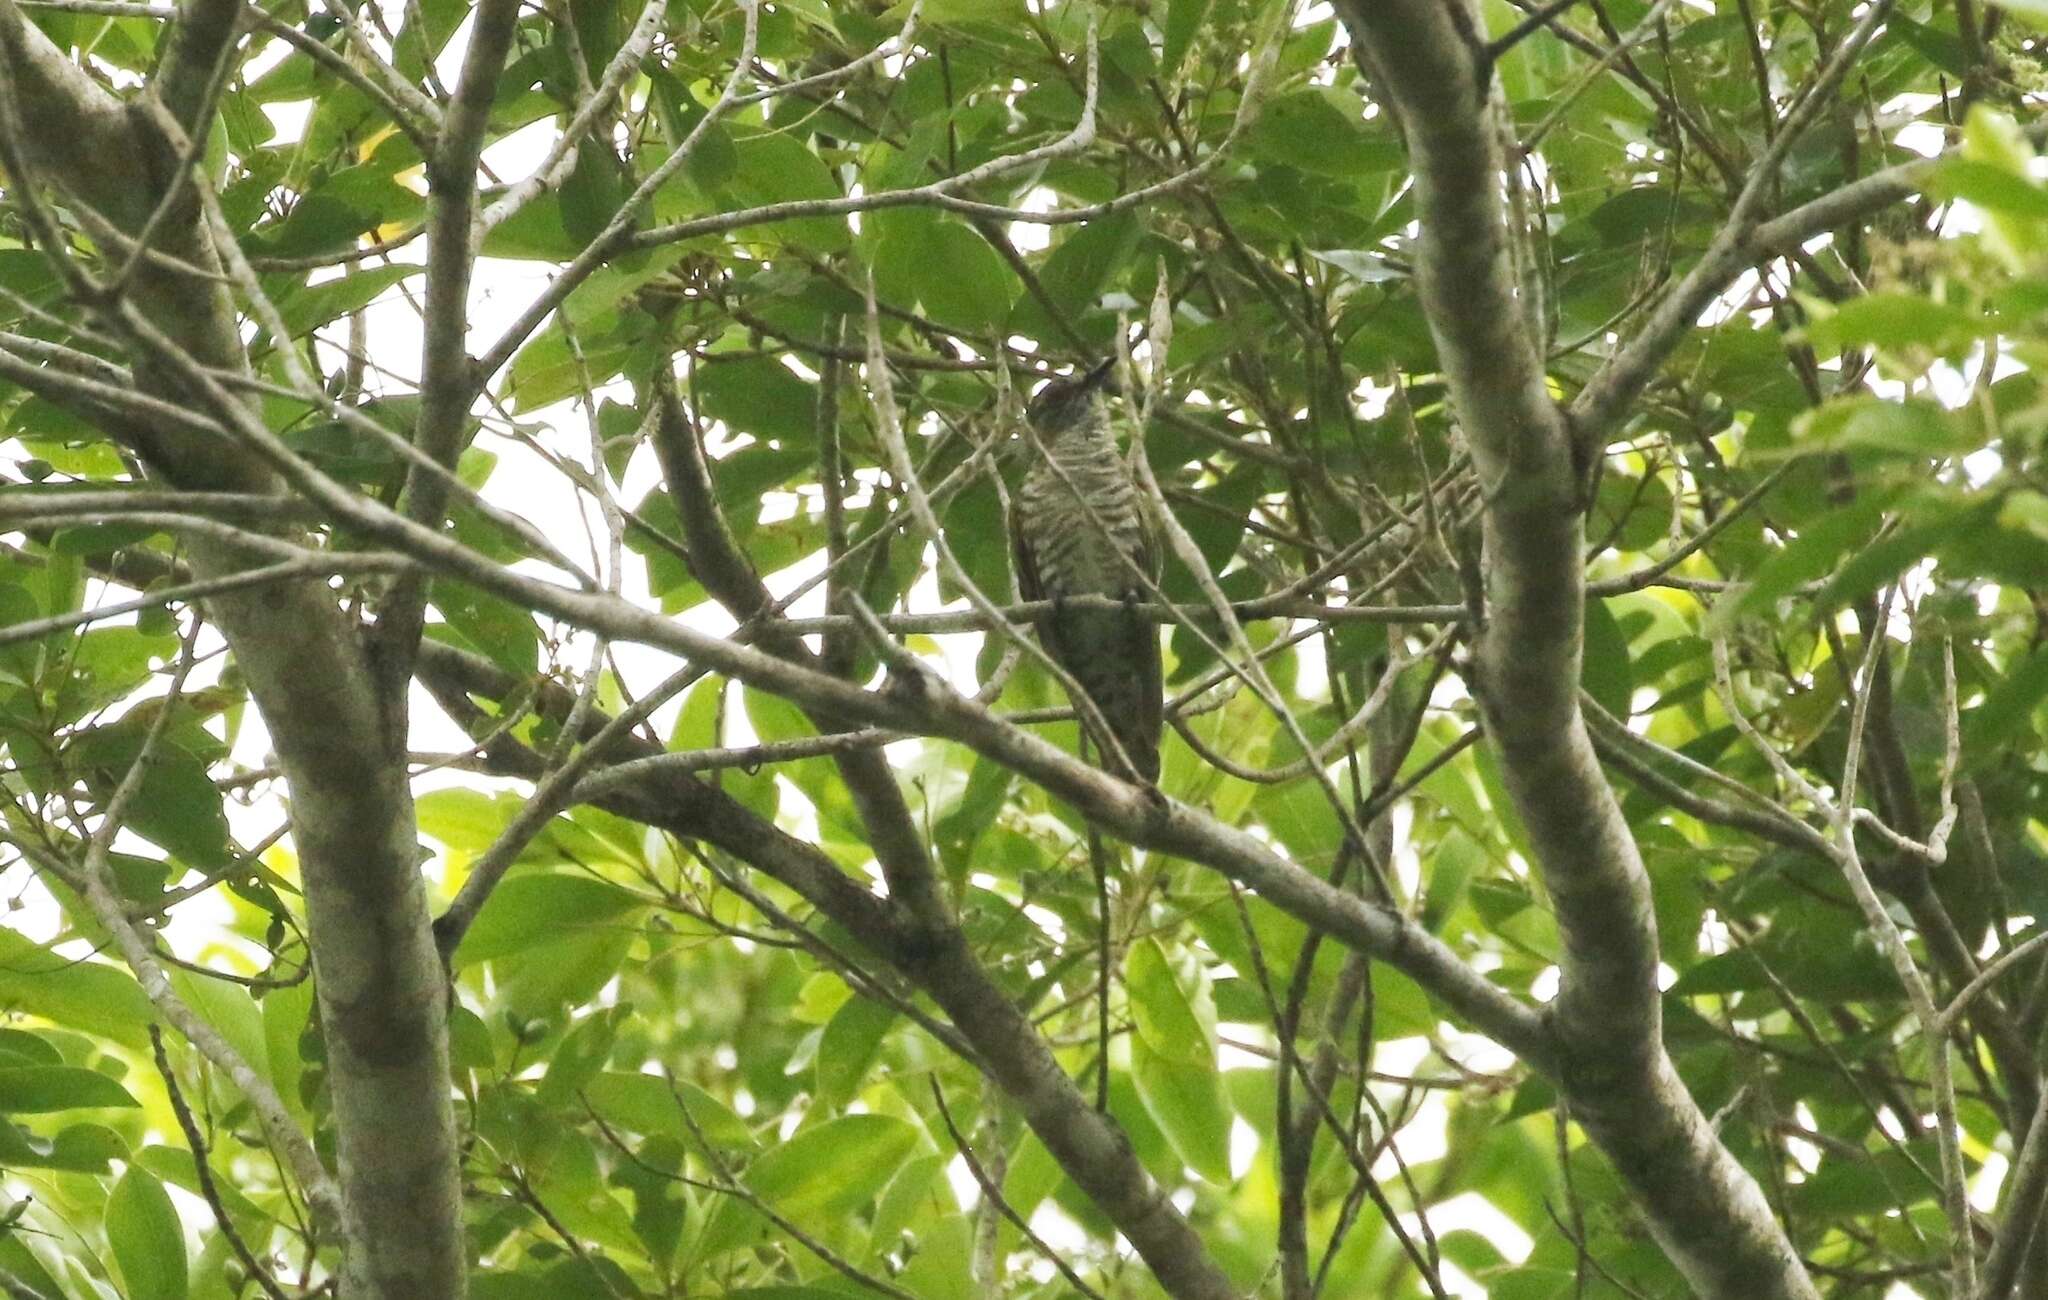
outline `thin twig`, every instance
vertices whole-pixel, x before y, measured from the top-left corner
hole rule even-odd
[[[894,1300],[921,1300],[909,1292],[861,1269],[788,1219],[739,1179],[711,1143],[694,1117],[673,1075],[664,1069],[662,1077],[666,1080],[679,1113],[697,1146],[717,1175],[717,1190],[738,1198],[769,1220],[775,1227],[849,1280]]]
[[[195,1119],[178,1085],[158,1026],[152,1023],[146,1027],[155,1065],[164,1082],[174,1115],[189,1144],[202,1197],[207,1203],[223,1235],[248,1274],[271,1300],[286,1300],[286,1296],[270,1273],[257,1259],[233,1222],[224,1205],[209,1162],[207,1148]]]
[[[986,1201],[1014,1225],[1029,1243],[1054,1266],[1074,1289],[1090,1300],[1103,1300],[1101,1293],[1087,1283],[1064,1257],[1033,1230],[1029,1223],[1007,1200],[974,1153],[972,1146],[961,1132],[945,1101],[942,1090],[935,1076],[927,1080],[944,1126]]]

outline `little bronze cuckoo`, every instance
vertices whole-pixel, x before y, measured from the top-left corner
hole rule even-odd
[[[1010,526],[1020,590],[1026,600],[1053,600],[1055,606],[1036,621],[1042,646],[1086,693],[1114,739],[1114,746],[1094,736],[1107,770],[1119,770],[1112,757],[1120,749],[1135,777],[1150,783],[1158,780],[1163,716],[1161,651],[1156,621],[1128,606],[1152,596],[1148,581],[1158,578],[1160,552],[1140,506],[1138,488],[1114,438],[1102,392],[1114,363],[1108,361],[1074,379],[1049,381],[1030,401],[1025,413],[1036,448],[1012,506]],[[1125,608],[1065,607],[1060,602],[1074,596],[1104,596],[1124,602]]]

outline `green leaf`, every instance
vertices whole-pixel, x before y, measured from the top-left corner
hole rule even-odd
[[[168,974],[172,989],[188,1006],[214,1028],[245,1061],[257,1066],[264,1061],[266,1047],[260,1012],[247,989],[230,982],[175,968]]]
[[[611,1279],[594,1275],[582,1260],[571,1259],[548,1268],[531,1262],[517,1271],[494,1269],[478,1272],[469,1279],[468,1294],[471,1300],[610,1300],[623,1293],[615,1284],[608,1288],[605,1283]]]
[[[936,25],[987,24],[1007,23],[1013,20],[1022,20],[1025,15],[1021,0],[930,0],[922,11],[923,20]],[[896,24],[904,23],[910,7],[910,0],[900,0],[884,14],[885,21]]]
[[[1006,319],[1021,286],[1007,265],[979,234],[959,222],[935,221],[894,224],[877,249],[877,257],[904,267],[928,315],[941,323],[973,330],[991,330]]]
[[[1947,501],[1898,527],[1856,553],[1838,569],[1814,599],[1815,611],[1823,613],[1849,605],[1960,535],[1984,529],[1994,529],[2000,503],[1995,498],[1972,506]]]
[[[1801,1213],[1827,1219],[1864,1215],[1888,1215],[1902,1207],[1925,1202],[1939,1194],[1920,1171],[1939,1166],[1933,1139],[1914,1141],[1908,1146],[1920,1163],[1917,1170],[1904,1154],[1890,1148],[1859,1153],[1853,1157],[1830,1154],[1813,1173],[1789,1192],[1793,1207]]]
[[[393,60],[398,70],[410,80],[418,80],[423,76],[426,59],[437,57],[461,25],[470,10],[461,0],[420,0],[416,5],[408,5],[405,10],[406,18],[393,45]]]
[[[768,358],[754,357],[700,366],[696,382],[696,395],[704,413],[726,424],[735,433],[750,434],[763,439],[796,439],[808,444],[816,432],[815,397],[813,389],[778,361]]]
[[[1130,1039],[1132,1079],[1146,1111],[1158,1125],[1177,1154],[1204,1179],[1220,1185],[1230,1182],[1229,1148],[1233,1117],[1214,1058],[1198,1061],[1157,1053],[1141,1034]]]
[[[583,246],[568,233],[559,194],[546,193],[528,203],[488,232],[484,238],[481,251],[486,256],[494,258],[565,262],[575,257]]]
[[[810,1215],[847,1213],[868,1203],[894,1176],[920,1142],[918,1130],[902,1120],[883,1115],[869,1114],[839,1117],[803,1131],[789,1141],[766,1152],[746,1169],[745,1180],[752,1189],[787,1213]]]
[[[972,1295],[976,1289],[972,1276],[974,1222],[968,1216],[955,1214],[924,1224],[918,1238],[919,1248],[900,1278],[902,1285],[913,1294],[930,1297],[957,1297]]]
[[[796,201],[838,198],[842,191],[825,162],[793,135],[769,133],[736,140],[733,148],[735,171],[723,188],[748,207]],[[751,239],[773,235],[826,253],[846,249],[851,239],[844,217],[826,216],[795,219],[747,229],[742,236]]]
[[[53,1152],[53,1144],[46,1140],[34,1137],[4,1118],[0,1118],[0,1167],[12,1168],[35,1167],[48,1163]]]
[[[2048,0],[1991,0],[1997,5],[2012,12],[2027,15],[2038,20],[2048,20]]]
[[[140,1103],[113,1079],[95,1070],[70,1066],[0,1066],[0,1113],[40,1113],[65,1110],[110,1107],[135,1108]]]
[[[60,1065],[64,1063],[60,1051],[43,1035],[20,1029],[0,1028],[0,1065]]]
[[[1969,453],[1982,445],[1983,435],[1977,422],[1946,410],[1925,398],[1893,401],[1862,395],[1829,402],[1795,421],[1795,432],[1801,440],[1831,451],[1858,450],[1915,457],[1943,456]]]
[[[1146,938],[1133,944],[1126,958],[1125,978],[1137,1031],[1156,1055],[1189,1062],[1214,1061],[1214,1008],[1203,989],[1200,996],[1207,1005],[1197,1009],[1196,1000],[1182,986],[1165,951],[1155,939]]]
[[[415,805],[417,825],[421,833],[436,839],[458,854],[472,856],[482,853],[508,825],[517,812],[521,801],[514,795],[494,796],[475,789],[452,787],[429,792],[419,797]]]
[[[908,1160],[880,1197],[871,1225],[870,1239],[877,1242],[896,1240],[907,1227],[932,1215],[957,1212],[959,1205],[944,1175],[951,1154],[933,1151],[914,1156]]]
[[[530,613],[505,599],[453,579],[434,579],[430,588],[434,606],[450,628],[458,632],[470,647],[502,666],[525,677],[536,674],[539,666],[540,634]]]
[[[63,1271],[61,1258],[49,1257],[48,1269],[26,1243],[35,1240],[32,1234],[9,1232],[0,1235],[0,1266],[17,1278],[37,1288],[37,1297],[58,1297],[80,1293],[69,1292],[54,1279],[49,1270]]]
[[[278,312],[291,338],[298,338],[306,333],[367,306],[387,290],[407,278],[424,272],[423,266],[399,264],[369,268],[297,289],[275,301]]]
[[[2035,148],[2013,117],[1980,103],[1971,108],[1963,130],[1963,155],[1966,160],[1986,164],[2017,177],[2030,177]],[[1994,207],[1985,209],[1986,246],[2005,257],[2008,266],[2026,266],[2038,251],[2041,232],[2036,220]],[[2036,16],[2040,16],[2042,0],[2030,0]]]
[[[294,1110],[302,1110],[300,1085],[304,1062],[300,1053],[300,1042],[310,1022],[314,993],[309,980],[296,985],[267,991],[260,1005],[269,1074],[277,1092]]]
[[[106,1206],[106,1233],[129,1300],[184,1300],[187,1294],[187,1270],[184,1232],[170,1198],[157,1178],[133,1166],[117,1181]]]
[[[681,245],[667,245],[600,268],[571,293],[561,308],[561,314],[578,332],[588,323],[630,305],[632,295],[643,286],[668,274],[685,253]],[[636,425],[638,412],[634,412]]]
[[[578,343],[582,355],[573,352],[559,324],[550,327],[526,343],[514,358],[507,377],[506,393],[520,413],[531,412],[580,393],[586,383],[600,388],[632,362],[651,321],[642,312],[598,310],[595,317],[579,323]]]
[[[818,1101],[829,1110],[841,1110],[858,1092],[880,1052],[883,1040],[898,1015],[891,1007],[856,995],[841,1005],[824,1028],[818,1049],[815,1072]]]
[[[557,1046],[535,1095],[538,1100],[551,1107],[569,1104],[602,1070],[612,1051],[619,1023],[632,1009],[622,1005],[582,1019]]]
[[[1986,210],[2026,218],[2048,220],[2048,189],[2027,176],[1981,160],[1962,158],[1944,158],[1937,165],[1931,185],[1939,192]]]
[[[2033,714],[2048,693],[2048,648],[2041,648],[2019,664],[2009,665],[1981,704],[1963,717],[1963,737],[1967,766],[1974,767],[1991,761],[2008,743],[2031,730]]]
[[[572,240],[582,244],[596,239],[619,209],[630,191],[622,165],[616,153],[603,141],[586,139],[577,152],[575,165],[560,191],[564,227]],[[579,14],[589,12],[589,6],[573,11]]]
[[[642,1135],[662,1135],[695,1144],[682,1118],[675,1092],[681,1092],[690,1115],[707,1140],[726,1152],[744,1155],[756,1146],[752,1130],[731,1109],[696,1085],[677,1079],[672,1092],[669,1080],[653,1074],[602,1073],[589,1080],[581,1091],[595,1110],[611,1124]]]
[[[2001,509],[1970,513],[1977,518],[1990,520],[1988,526],[1955,528],[1945,539],[1936,556],[1943,571],[1956,577],[1971,576],[2014,586],[2031,586],[2048,567],[2048,537],[2043,536],[2040,520],[2026,520],[2025,494],[2015,494],[2006,498]]]
[[[59,1131],[52,1144],[50,1166],[97,1173],[104,1172],[111,1161],[128,1159],[130,1151],[128,1143],[110,1127],[89,1122],[83,1122],[70,1125]]]
[[[508,876],[490,895],[454,954],[455,966],[510,957],[562,942],[566,936],[618,929],[628,915],[645,906],[629,892],[607,882],[582,875],[537,873]]]
[[[1844,302],[1830,314],[1814,319],[1807,329],[1807,337],[1816,349],[1829,353],[1867,345],[1889,350],[1917,348],[1946,352],[1965,347],[1987,332],[1990,325],[1969,313],[1923,295],[1904,292],[1878,292]]]
[[[180,1188],[196,1196],[203,1195],[192,1152],[184,1149],[152,1144],[135,1153],[132,1162],[172,1187]],[[273,1217],[251,1201],[216,1169],[214,1184],[222,1206],[244,1230],[273,1221]]]
[[[301,256],[345,250],[356,237],[383,224],[413,219],[422,213],[424,198],[396,181],[385,167],[374,163],[345,168],[332,173],[297,202],[282,223],[258,227],[255,235],[262,252],[276,256]]]
[[[450,1054],[451,1064],[457,1071],[481,1071],[490,1069],[496,1058],[489,1030],[480,1017],[466,1008],[458,1006],[451,1011],[449,1021]]]
[[[919,1131],[899,1118],[870,1114],[842,1116],[805,1130],[756,1159],[743,1174],[744,1183],[779,1212],[803,1224],[822,1225],[862,1208],[884,1188],[919,1146]],[[742,1201],[726,1197],[713,1214],[696,1249],[705,1258],[745,1244],[766,1227],[766,1220]]]
[[[1057,244],[1039,272],[1041,285],[1062,314],[1071,318],[1095,308],[1102,293],[1126,265],[1137,245],[1142,230],[1135,218],[1125,211],[1089,222]],[[1012,326],[1030,333],[1049,333],[1055,328],[1036,298],[1028,296],[1019,299],[1012,315]]]
[[[1467,886],[1486,866],[1486,854],[1466,831],[1454,824],[1437,844],[1435,855],[1428,875],[1420,919],[1425,928],[1434,933],[1440,933],[1454,910],[1462,900]]]
[[[1581,684],[1603,708],[1618,718],[1628,718],[1632,713],[1633,682],[1628,641],[1605,600],[1593,599],[1586,602]]]
[[[137,796],[131,803],[127,827],[174,854],[190,865],[207,870],[227,865],[231,841],[220,793],[207,772],[219,745],[189,714],[168,724],[142,773]],[[98,796],[108,799],[141,755],[148,738],[152,709],[137,709],[112,725],[96,728],[78,742],[73,751],[79,765],[86,770],[88,784]]]
[[[1308,171],[1346,178],[1362,178],[1400,166],[1404,152],[1390,133],[1369,130],[1363,115],[1363,106],[1348,94],[1323,87],[1278,96],[1266,104],[1247,134],[1246,146],[1253,154]]]
[[[1420,986],[1406,976],[1390,968],[1380,967],[1373,971],[1373,1033],[1376,1041],[1384,1042],[1433,1034],[1440,1028],[1441,1020],[1429,999]]]
[[[1166,18],[1162,30],[1160,65],[1170,77],[1177,77],[1186,56],[1211,9],[1213,0],[1169,0]]]
[[[1866,494],[1847,507],[1827,513],[1803,527],[1790,543],[1770,553],[1739,592],[1718,602],[1709,617],[1709,630],[1724,631],[1743,617],[1764,611],[1801,585],[1826,576],[1865,543],[1878,526],[1894,494]]]
[[[154,1019],[154,1009],[136,981],[124,971],[97,962],[81,962],[53,953],[11,930],[0,928],[0,1004],[70,1027],[100,1035],[137,1050],[148,1043],[144,1027]]]
[[[1354,249],[1332,249],[1328,250],[1310,250],[1309,256],[1337,268],[1360,283],[1369,284],[1403,281],[1409,278],[1409,273],[1390,264],[1375,251]]]
[[[1959,80],[1969,74],[1970,59],[1960,38],[1956,33],[1917,22],[1903,14],[1888,15],[1885,26],[1888,32],[1896,32],[1903,40],[1932,64]]]

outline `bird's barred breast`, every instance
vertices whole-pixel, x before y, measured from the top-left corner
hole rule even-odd
[[[1135,488],[1111,446],[1104,454],[1061,456],[1059,467],[1035,466],[1020,487],[1021,507],[1042,584],[1049,593],[1122,595],[1141,586],[1129,561],[1141,552],[1143,534]]]

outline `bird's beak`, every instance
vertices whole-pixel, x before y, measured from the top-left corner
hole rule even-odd
[[[1102,386],[1112,380],[1117,358],[1112,355],[1087,372],[1080,380],[1078,387],[1084,391]]]

